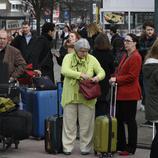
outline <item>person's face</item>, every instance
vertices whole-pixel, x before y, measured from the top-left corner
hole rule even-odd
[[[30,29],[31,29],[29,25],[22,25],[22,31],[24,35],[26,35],[30,33]]]
[[[136,41],[135,43],[131,37],[127,35],[124,40],[125,50],[126,48],[127,52],[136,48]]]
[[[153,27],[147,26],[146,25],[145,32],[147,36],[148,37],[152,37],[155,31],[155,29]]]
[[[69,32],[68,27],[64,27],[64,32]]]
[[[6,32],[2,31],[0,31],[0,49],[4,49],[6,46],[8,42],[8,36]]]
[[[54,32],[56,31],[49,30],[48,35],[52,37],[54,36]]]
[[[77,56],[81,59],[85,58],[87,55],[89,50],[84,48],[82,48],[77,51]]]
[[[78,40],[75,34],[74,33],[70,33],[69,36],[69,43],[73,44]]]

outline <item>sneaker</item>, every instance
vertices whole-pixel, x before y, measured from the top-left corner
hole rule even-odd
[[[81,155],[89,155],[90,153],[89,152],[81,151]]]
[[[144,123],[140,125],[143,127],[148,127],[152,128],[153,127],[153,123],[151,121],[147,121]]]
[[[71,152],[69,152],[63,151],[63,154],[66,155],[71,155]]]

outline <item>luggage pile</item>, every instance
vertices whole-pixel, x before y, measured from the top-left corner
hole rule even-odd
[[[12,83],[7,84],[0,84],[1,93],[0,94],[1,98],[0,96],[0,143],[1,147],[0,150],[3,151],[7,150],[13,144],[15,144],[15,147],[17,150],[20,139],[21,140],[26,139],[30,136],[32,129],[32,117],[31,113],[25,111],[19,110],[17,102],[15,102],[19,99],[14,100],[15,98],[19,98],[18,88],[14,82],[14,87]]]

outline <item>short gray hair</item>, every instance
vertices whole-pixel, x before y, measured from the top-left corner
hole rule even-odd
[[[88,41],[87,40],[87,39],[82,38],[80,39],[76,42],[75,41],[74,47],[76,51],[79,51],[81,48],[90,50],[90,46]]]

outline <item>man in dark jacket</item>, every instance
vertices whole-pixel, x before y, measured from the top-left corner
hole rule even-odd
[[[8,71],[10,79],[16,79],[16,77],[20,75],[22,72],[23,74],[24,68],[25,70],[26,63],[21,54],[19,50],[14,47],[10,46],[8,43],[8,35],[6,31],[4,30],[0,30],[0,62],[3,63],[7,64],[8,66]],[[2,73],[1,75],[3,75]]]
[[[42,27],[42,32],[40,37],[38,37],[37,41],[34,48],[34,55],[33,59],[34,67],[35,69],[39,69],[42,73],[42,75],[46,76],[46,75],[50,77],[50,78],[54,83],[54,77],[53,62],[51,50],[51,46],[52,38],[54,34],[55,26],[53,23],[48,23],[47,21]]]
[[[22,55],[26,62],[28,64],[32,63],[34,66],[33,59],[33,55],[35,52],[33,50],[36,43],[37,36],[31,32],[31,28],[29,23],[28,21],[24,21],[22,24],[22,30],[21,34],[20,34],[14,38],[14,39],[11,44],[11,45],[15,47],[21,51]]]
[[[145,22],[143,26],[143,30],[144,30],[141,36],[140,35],[139,46],[139,54],[140,52],[142,59],[143,64],[144,62],[144,60],[146,55],[148,51],[151,47],[155,41],[157,37],[155,30],[155,26],[154,26],[153,22],[148,21],[146,22]],[[142,103],[141,108],[144,109],[145,101],[145,86],[143,80],[143,74],[141,71],[140,78],[140,83],[142,91]],[[151,126],[152,128],[152,123],[150,121],[146,121],[142,126],[146,126],[150,127]]]

